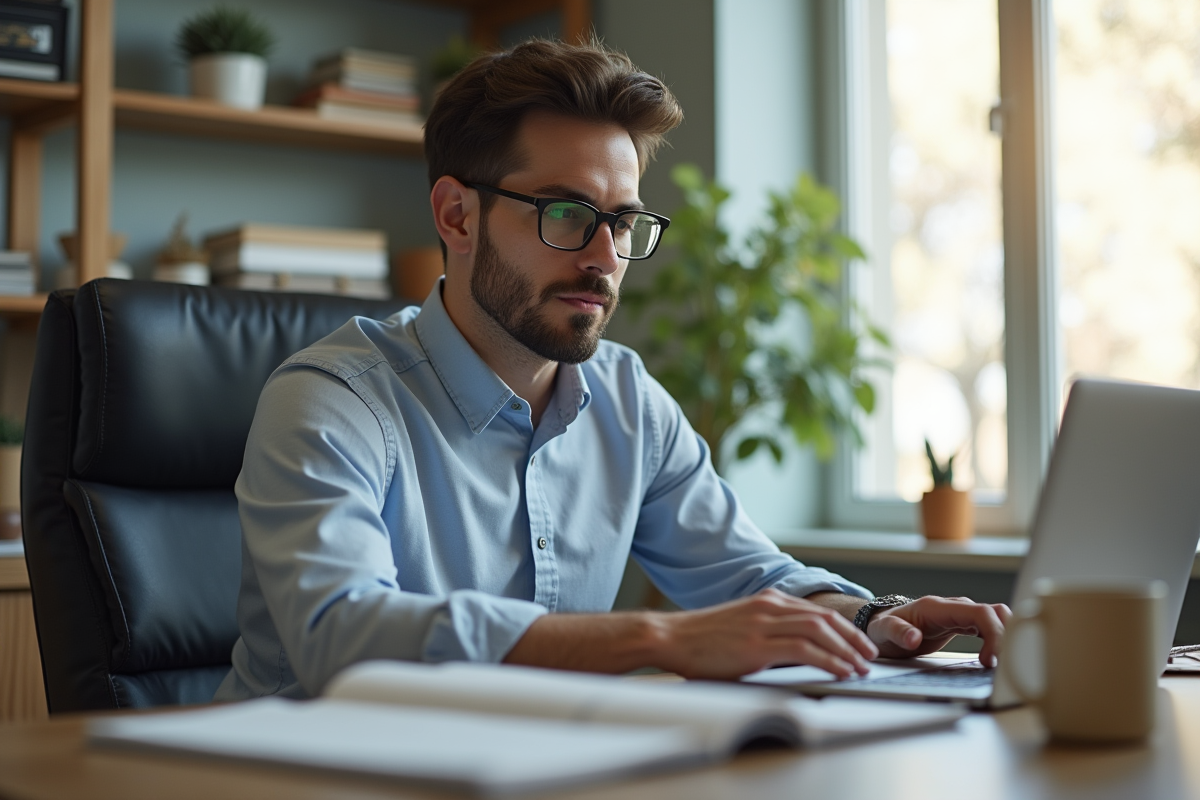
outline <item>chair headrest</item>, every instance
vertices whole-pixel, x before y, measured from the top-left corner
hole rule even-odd
[[[328,334],[356,315],[382,319],[410,304],[404,301],[373,301],[345,297],[245,291],[164,283],[102,279],[81,286],[73,302],[79,352],[79,417],[72,462],[74,474],[81,479],[129,486],[207,488],[232,487],[240,470],[245,443],[261,389],[274,369],[286,358]]]

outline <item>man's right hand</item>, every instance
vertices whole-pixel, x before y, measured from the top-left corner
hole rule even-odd
[[[660,667],[688,678],[733,679],[749,673],[779,665],[813,665],[842,678],[868,673],[868,661],[879,655],[876,646],[841,613],[770,588],[757,594],[700,610],[659,614],[655,620],[661,635]]]
[[[547,614],[534,621],[505,657],[507,663],[596,672],[622,673],[645,667],[656,667],[693,679],[731,679],[772,666],[805,664],[817,666],[841,678],[868,672],[867,661],[879,655],[876,646],[845,616],[848,610],[860,606],[863,600],[850,597],[843,612],[769,588],[757,594],[699,610],[668,612],[620,612],[604,614]]]

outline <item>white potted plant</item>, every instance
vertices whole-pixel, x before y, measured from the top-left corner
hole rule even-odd
[[[269,29],[246,10],[223,5],[218,5],[185,21],[177,34],[176,45],[188,61],[192,96],[211,99],[225,105],[252,110],[262,107],[266,80],[266,57],[274,47],[275,39]]]

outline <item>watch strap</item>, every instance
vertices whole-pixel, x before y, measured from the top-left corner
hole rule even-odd
[[[865,632],[870,621],[874,615],[881,611],[901,606],[912,602],[913,598],[897,594],[888,594],[876,598],[865,604],[858,610],[853,621],[856,627]]]

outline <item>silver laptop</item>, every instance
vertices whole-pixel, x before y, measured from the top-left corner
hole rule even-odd
[[[1076,381],[1072,387],[1030,535],[1030,549],[1018,575],[1011,608],[1032,597],[1034,582],[1040,578],[1160,579],[1167,584],[1166,612],[1161,622],[1161,667],[1165,667],[1200,538],[1200,391],[1091,379]],[[869,675],[838,682],[814,667],[792,667],[762,671],[743,679],[749,682],[791,687],[810,695],[849,695],[966,702],[975,707],[1002,707],[1018,703],[1005,677],[1021,652],[1002,654],[997,669],[985,669],[976,661],[923,660],[879,664]]]

